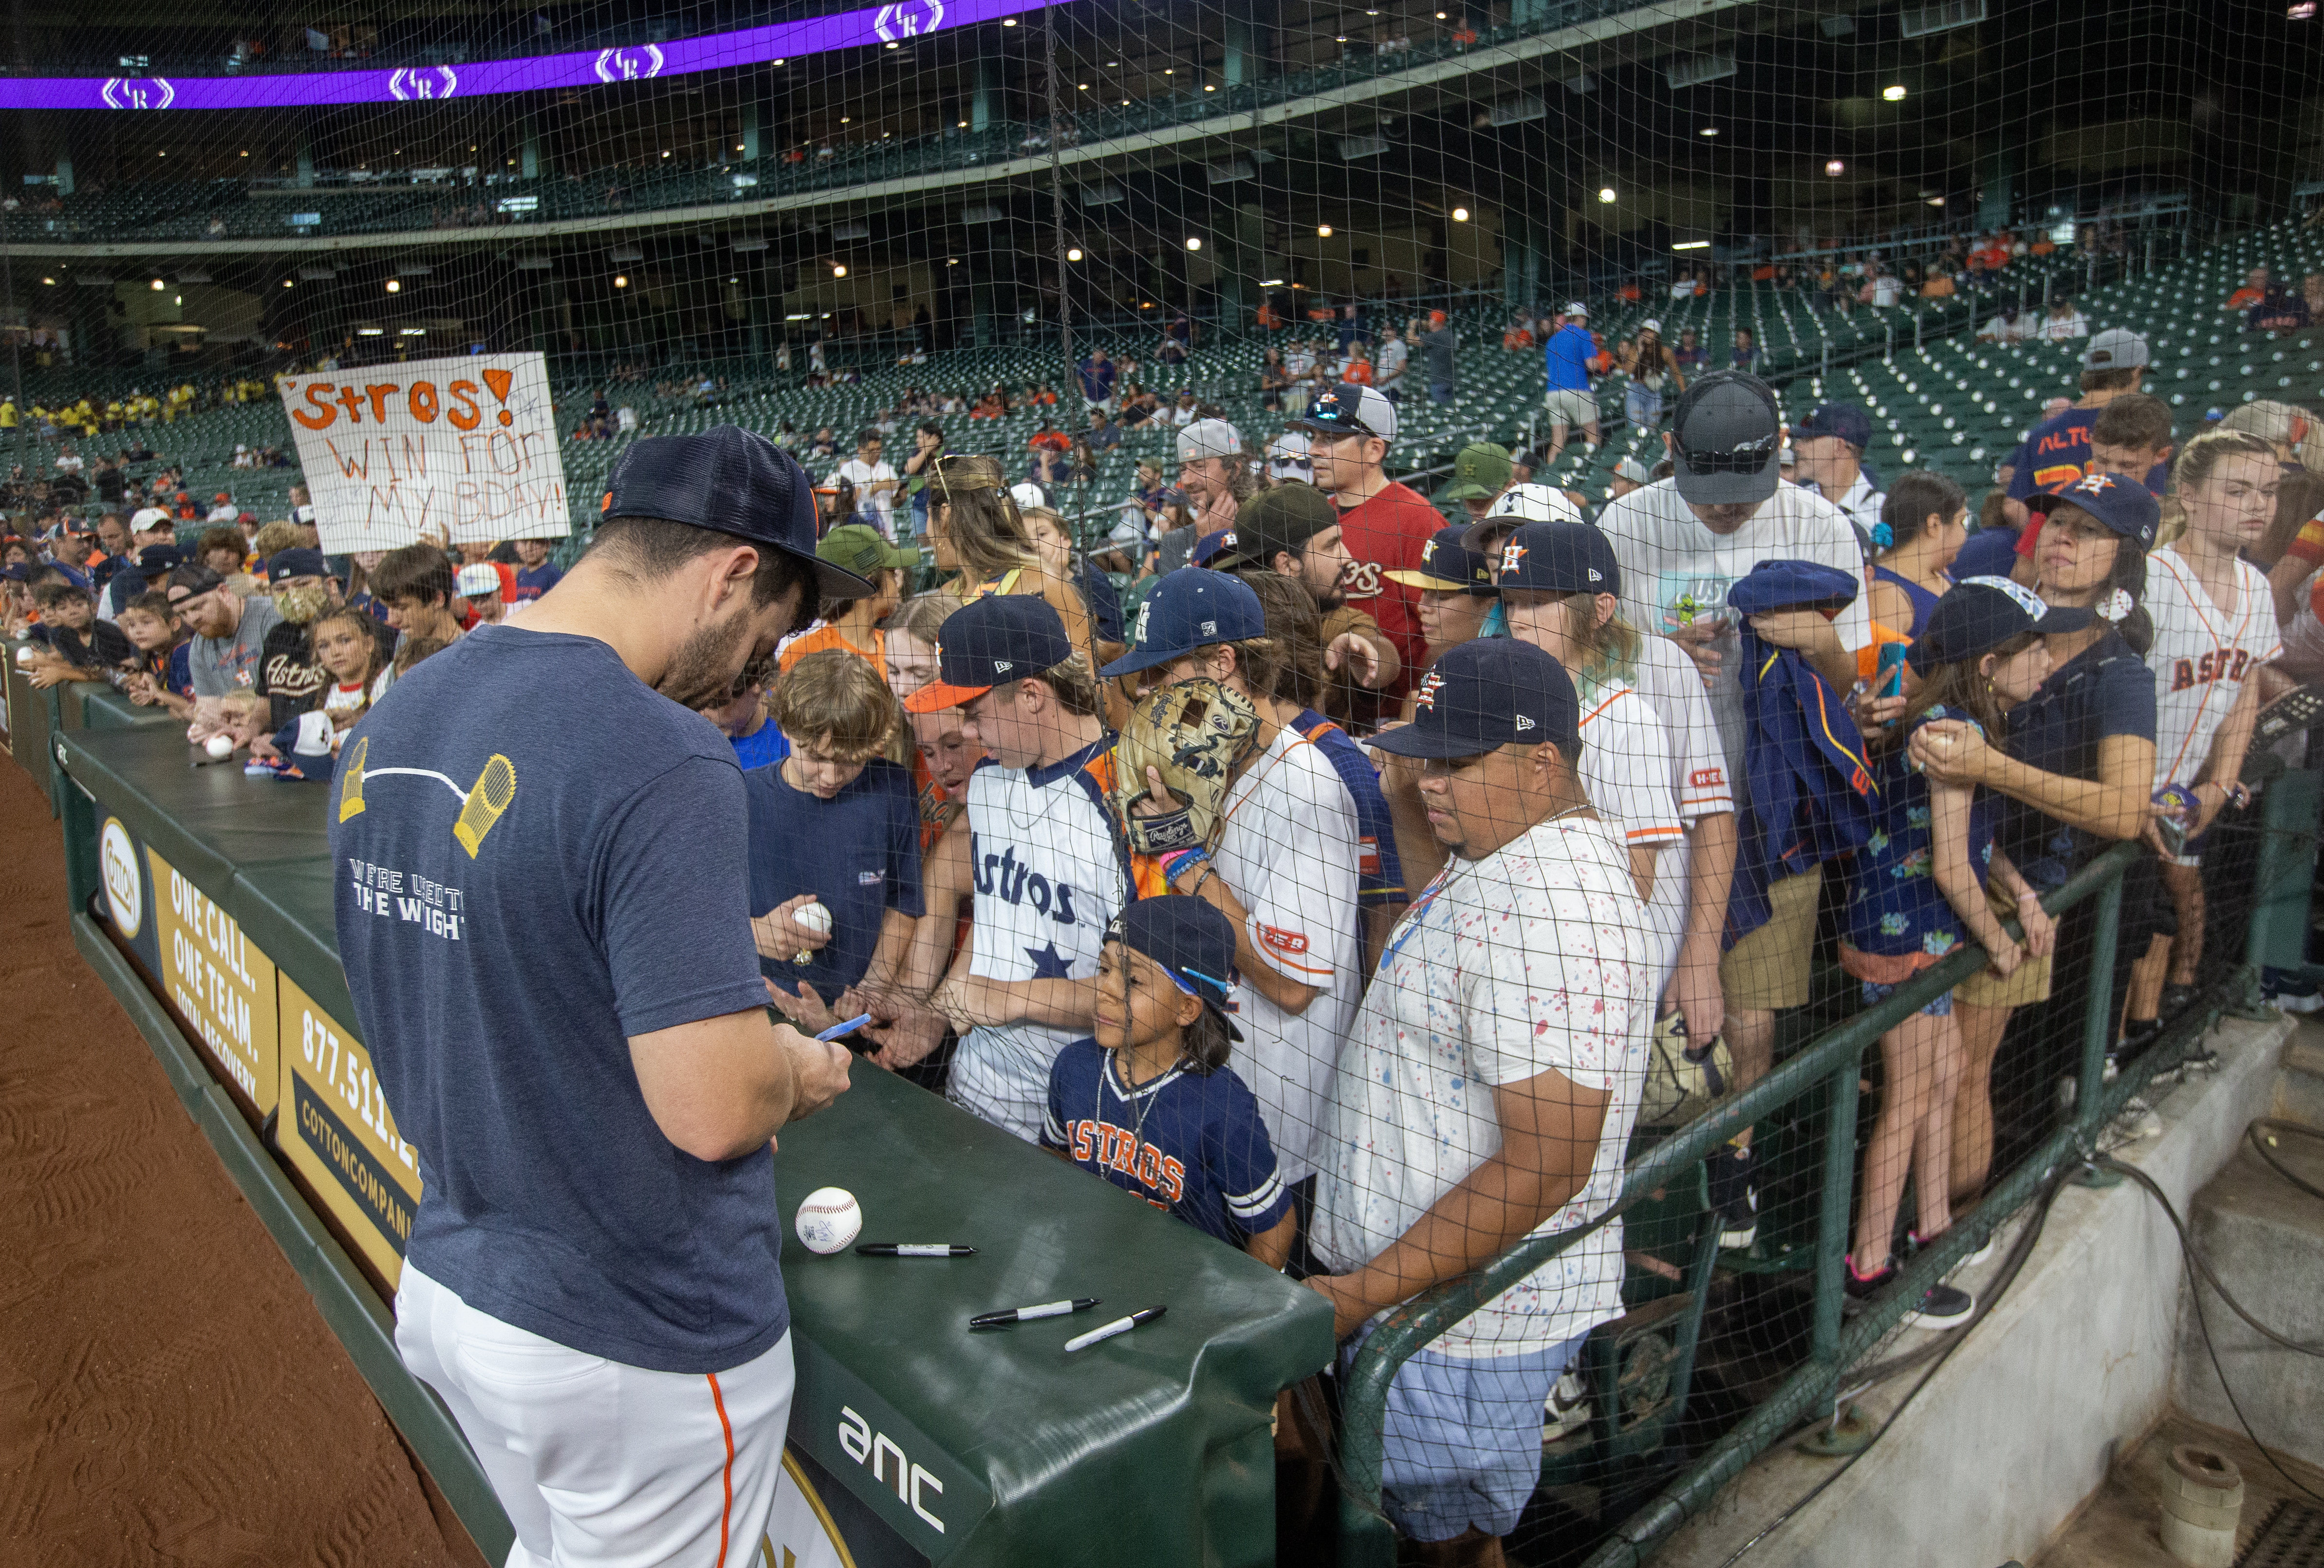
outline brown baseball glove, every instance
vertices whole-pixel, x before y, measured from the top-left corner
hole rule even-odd
[[[1152,690],[1138,703],[1116,740],[1114,785],[1109,799],[1133,851],[1148,856],[1211,846],[1219,834],[1221,805],[1234,771],[1258,746],[1259,718],[1250,700],[1209,678],[1196,678]],[[1142,815],[1131,808],[1149,794],[1149,765],[1175,800],[1159,815]]]

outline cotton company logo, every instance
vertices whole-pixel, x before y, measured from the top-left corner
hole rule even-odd
[[[118,934],[124,939],[133,939],[138,933],[143,920],[143,881],[133,841],[120,819],[108,817],[101,830],[99,844],[100,872],[108,908]]]
[[[1504,574],[1513,573],[1518,570],[1521,562],[1527,551],[1528,547],[1515,543],[1507,543],[1503,548],[1500,571]]]
[[[1309,950],[1309,941],[1303,934],[1286,931],[1261,923],[1258,928],[1262,945],[1273,951],[1290,956],[1305,955]]]
[[[1433,710],[1435,703],[1435,696],[1443,684],[1442,676],[1433,671],[1425,679],[1416,694],[1415,702],[1416,710]]]

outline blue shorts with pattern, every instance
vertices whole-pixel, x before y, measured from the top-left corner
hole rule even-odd
[[[1899,987],[1895,985],[1882,984],[1868,981],[1862,982],[1861,994],[1864,1004],[1868,1007],[1888,997]],[[1932,1017],[1948,1017],[1952,1013],[1952,992],[1948,990],[1919,1010],[1923,1014]]]

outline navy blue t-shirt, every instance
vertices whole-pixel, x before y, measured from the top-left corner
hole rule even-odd
[[[890,908],[916,919],[922,912],[918,807],[909,770],[886,759],[876,759],[828,802],[783,781],[780,765],[751,770],[744,775],[749,813],[749,909],[756,918],[790,899],[811,891],[833,914],[832,939],[807,964],[761,958],[761,972],[796,996],[801,982],[811,984],[825,1003],[862,979],[876,949],[884,912]]]
[[[399,679],[346,740],[329,813],[337,934],[358,1026],[401,1135],[415,1148],[423,1188],[406,1259],[481,1311],[582,1352],[650,1370],[696,1375],[731,1369],[770,1350],[789,1325],[779,1263],[781,1231],[770,1153],[705,1163],[669,1142],[646,1108],[627,1038],[766,1005],[749,927],[745,788],[730,743],[707,720],[650,690],[595,639],[485,624]]]
[[[2013,469],[2007,497],[2023,503],[2037,492],[2058,493],[2087,474],[2093,458],[2090,436],[2101,410],[2069,408],[2034,426],[2008,458]],[[2167,490],[2170,472],[2168,464],[2155,464],[2144,477],[2146,487],[2159,497]]]
[[[2118,633],[2109,631],[2075,658],[2055,670],[2032,697],[2008,714],[2003,751],[2037,770],[2087,780],[2098,779],[2100,742],[2108,736],[2125,734],[2153,740],[2156,734],[2157,704],[2154,677]],[[1998,827],[1998,844],[2031,884],[2043,892],[2053,891],[2101,845],[2095,835],[2067,826],[2025,803],[2006,798]]]
[[[514,574],[515,586],[511,603],[524,603],[540,598],[558,585],[564,574],[552,561],[544,561],[541,566],[535,567],[519,567]]]
[[[1126,1089],[1108,1054],[1087,1037],[1063,1047],[1051,1069],[1042,1146],[1064,1151],[1074,1163],[1231,1245],[1272,1228],[1292,1209],[1292,1192],[1281,1180],[1268,1130],[1252,1092],[1229,1065],[1202,1075],[1183,1064],[1131,1093]]]
[[[1085,558],[1080,564],[1078,582],[1100,641],[1123,642],[1124,619],[1118,595],[1111,580]]]

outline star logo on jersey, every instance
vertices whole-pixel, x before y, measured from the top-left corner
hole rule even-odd
[[[1030,979],[1070,978],[1071,960],[1059,954],[1053,941],[1038,949],[1028,946],[1023,949],[1034,967]]]

